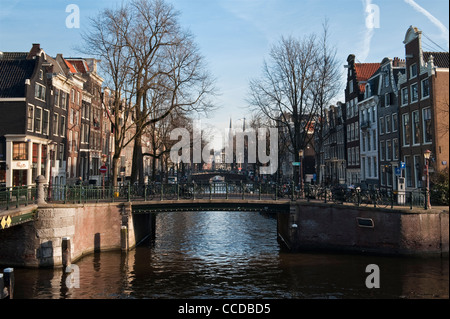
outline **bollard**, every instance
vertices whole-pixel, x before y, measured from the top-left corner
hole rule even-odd
[[[127,226],[121,226],[121,250],[124,252],[128,251],[128,233]]]
[[[14,291],[14,281],[15,283],[14,276],[14,269],[12,268],[5,268],[3,273],[4,285],[6,287],[8,295],[7,298],[12,299],[13,299]]]
[[[62,251],[62,264],[64,268],[65,268],[71,265],[71,244],[70,237],[64,237],[63,236],[61,245]]]

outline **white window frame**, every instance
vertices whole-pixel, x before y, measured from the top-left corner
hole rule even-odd
[[[409,104],[409,88],[407,87],[403,87],[401,90],[401,106],[405,106]],[[405,100],[406,97],[406,102]]]
[[[422,100],[426,99],[430,97],[430,82],[429,78],[426,78],[421,81],[421,100]],[[424,82],[427,81],[428,81],[428,95],[425,96],[424,93]]]
[[[27,109],[27,131],[32,132],[34,131],[34,122],[35,110],[35,106],[31,104],[28,104]],[[29,123],[28,123],[31,119],[31,128],[29,128]],[[30,118],[30,107],[32,108],[31,115],[32,115]]]
[[[415,102],[419,101],[419,87],[418,83],[413,83],[412,85],[411,83],[410,89],[411,99],[411,103],[415,103]],[[417,87],[417,90],[416,99],[414,99],[414,88]]]
[[[38,129],[35,124],[34,130],[35,128],[35,133],[41,134],[42,132],[42,127],[43,111],[42,107],[40,107],[36,106],[34,112],[34,122],[36,122],[36,120],[39,120],[39,129]],[[39,108],[40,112],[40,119],[37,119],[36,116],[36,112]]]

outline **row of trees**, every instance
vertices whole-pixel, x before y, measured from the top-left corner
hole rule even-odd
[[[336,50],[329,42],[328,22],[323,22],[323,31],[321,35],[313,34],[298,38],[290,37],[282,37],[278,44],[273,45],[269,53],[269,60],[264,62],[261,77],[250,81],[250,95],[249,102],[255,115],[255,123],[276,127],[285,134],[280,134],[279,152],[291,153],[297,163],[299,159],[299,151],[305,149],[307,145],[314,145],[317,156],[319,156],[324,141],[327,137],[322,134],[324,124],[321,120],[325,116],[326,109],[341,90],[341,75],[336,57]],[[315,143],[310,143],[313,136],[308,134],[308,130],[312,124],[314,128]],[[298,180],[298,171],[294,171],[294,180]],[[320,162],[318,157],[315,163]]]
[[[214,107],[210,99],[215,91],[213,78],[208,71],[192,35],[186,30],[182,29],[177,19],[179,14],[173,7],[162,0],[132,0],[114,9],[106,8],[90,20],[90,28],[83,35],[83,48],[79,49],[82,53],[99,58],[107,87],[111,90],[113,103],[110,109],[109,118],[114,134],[115,143],[112,167],[114,183],[117,183],[120,155],[127,145],[134,141],[132,175],[130,179],[144,183],[143,156],[151,156],[156,159],[162,155],[159,143],[164,142],[161,138],[174,123],[175,118],[181,124],[186,125],[186,120],[192,112],[210,112]],[[142,154],[142,134],[149,134],[153,142],[151,152]]]

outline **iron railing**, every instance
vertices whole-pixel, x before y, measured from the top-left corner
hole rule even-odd
[[[154,183],[142,185],[128,185],[113,187],[74,185],[61,185],[45,186],[46,201],[50,203],[71,203],[75,204],[93,202],[156,201],[210,199],[242,199],[265,200],[300,200],[338,204],[392,208],[400,206],[412,207],[426,207],[426,190],[419,190],[400,192],[392,190],[367,190],[343,188],[339,187],[332,188],[309,185],[304,185],[302,190],[289,184],[255,183],[240,182],[230,183],[188,183],[168,184]],[[3,188],[0,192],[0,211],[34,203],[36,198],[36,186],[13,187]]]

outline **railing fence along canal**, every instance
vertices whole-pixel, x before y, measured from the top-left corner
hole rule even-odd
[[[422,189],[401,192],[391,189],[366,189],[339,187],[331,188],[311,185],[307,185],[301,190],[288,184],[235,182],[207,183],[197,183],[179,183],[175,184],[153,183],[142,185],[124,185],[115,187],[111,186],[59,185],[45,186],[45,201],[51,203],[80,203],[97,202],[170,200],[224,199],[278,200],[283,199],[312,201],[337,204],[349,204],[359,206],[367,206],[387,208],[392,208],[400,206],[412,207],[426,207],[427,191]],[[7,210],[35,203],[36,197],[36,185],[16,187],[5,187],[0,190],[0,210]]]

